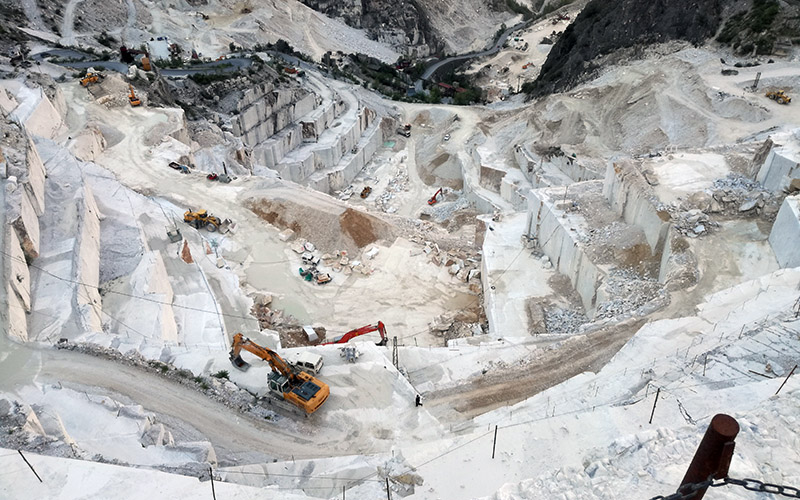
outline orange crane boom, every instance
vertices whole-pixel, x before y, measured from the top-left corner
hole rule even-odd
[[[346,343],[352,339],[359,336],[376,331],[380,332],[381,341],[375,345],[382,346],[386,345],[387,341],[385,326],[380,320],[376,325],[369,325],[356,329],[350,331],[340,337],[335,338],[333,341],[321,344],[322,345],[342,344]]]
[[[233,365],[243,371],[248,369],[250,364],[243,360],[240,351],[245,350],[268,362],[272,369],[267,378],[268,389],[277,396],[301,409],[308,415],[316,412],[327,399],[330,393],[328,385],[309,374],[294,368],[273,350],[263,347],[244,337],[240,332],[234,335],[230,355],[230,359]]]

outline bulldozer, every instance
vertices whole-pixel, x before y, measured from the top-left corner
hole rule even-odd
[[[192,225],[197,229],[204,227],[210,232],[213,232],[218,230],[222,224],[221,220],[218,217],[208,214],[207,210],[193,211],[189,210],[184,213],[184,221]]]
[[[318,410],[327,399],[330,393],[329,386],[312,375],[293,366],[287,362],[273,350],[261,346],[238,333],[234,335],[230,355],[230,360],[235,367],[243,371],[249,370],[250,364],[242,359],[240,351],[245,350],[267,362],[272,369],[267,378],[267,386],[270,394],[280,401],[285,401],[304,411],[307,416]]]
[[[791,103],[791,97],[786,94],[784,90],[777,90],[775,91],[771,90],[766,92],[765,96],[770,99],[774,100],[780,104],[787,104]]]
[[[94,72],[88,72],[85,77],[80,80],[80,84],[84,87],[88,87],[92,83],[97,83],[103,79],[104,77],[102,74]]]

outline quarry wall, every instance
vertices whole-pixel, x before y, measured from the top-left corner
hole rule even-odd
[[[350,109],[342,98],[336,94],[324,99],[314,94],[295,89],[275,90],[271,84],[264,84],[246,92],[238,106],[239,114],[232,118],[232,132],[242,138],[243,143],[252,149],[253,172],[258,175],[268,175],[266,169],[277,171],[281,177],[327,193],[345,188],[370,160],[385,139],[375,112],[368,108]]]
[[[537,238],[540,248],[550,259],[554,266],[560,273],[569,278],[572,285],[580,296],[587,316],[591,317],[595,314],[598,299],[597,290],[606,272],[593,263],[575,237],[574,233],[570,231],[562,224],[550,198],[544,190],[536,190],[528,203],[530,214],[528,232],[530,236]]]
[[[632,162],[616,162],[608,165],[603,187],[603,193],[613,209],[623,218],[626,223],[640,227],[643,231],[650,247],[653,255],[660,254],[664,247],[669,230],[671,217],[667,210],[659,208],[659,202],[654,192],[643,176]]]
[[[781,141],[785,145],[773,144],[764,162],[760,168],[756,178],[767,190],[778,191],[787,187],[792,179],[800,178],[800,128],[791,133],[777,135],[772,141]]]
[[[598,174],[581,163],[577,159],[564,155],[545,158],[530,151],[526,145],[516,145],[514,149],[514,158],[519,169],[534,188],[565,185],[575,182],[598,179]]]
[[[95,198],[89,186],[85,185],[83,189],[83,195],[78,201],[78,215],[80,231],[79,235],[75,242],[74,260],[75,280],[80,283],[76,292],[76,299],[83,326],[88,331],[102,332],[102,321],[101,317],[102,301],[99,290],[100,240],[100,218]]]
[[[0,318],[9,335],[20,340],[28,340],[28,314],[31,310],[31,278],[28,263],[40,255],[40,237],[39,216],[45,211],[45,199],[44,192],[45,170],[41,159],[24,126],[6,122],[3,127],[3,145],[0,149],[0,171],[4,180],[2,191],[3,222],[2,247],[4,253],[2,271],[2,301]],[[6,104],[13,104],[17,101],[8,100]]]
[[[784,268],[789,267],[800,267],[800,195],[786,197],[779,211],[769,236],[769,242],[774,252],[779,265]]]

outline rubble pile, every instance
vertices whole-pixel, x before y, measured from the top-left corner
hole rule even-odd
[[[720,212],[727,215],[759,215],[773,221],[779,209],[782,199],[764,188],[761,184],[740,174],[731,173],[726,177],[715,180],[710,192],[714,202],[711,207],[711,212]]]
[[[23,450],[55,456],[71,458],[80,458],[72,447],[66,443],[53,436],[47,436],[42,432],[37,432],[33,430],[40,426],[35,409],[27,405],[20,405],[18,402],[0,398],[0,447],[8,449]]]
[[[764,188],[761,184],[740,174],[730,173],[726,177],[715,180],[712,186],[705,192],[696,192],[685,198],[681,198],[661,207],[670,213],[673,227],[682,235],[693,238],[709,234],[715,229],[719,227],[719,223],[711,219],[712,215],[737,216],[760,216],[772,221],[778,213],[782,199]]]
[[[92,344],[70,342],[63,339],[56,344],[57,349],[65,349],[112,360],[125,365],[135,367],[157,375],[201,392],[211,399],[216,401],[243,414],[262,419],[277,419],[277,413],[261,405],[257,396],[225,379],[195,375],[189,370],[177,368],[171,364],[155,360],[149,360],[136,351],[123,354],[115,349],[107,348]]]
[[[608,275],[604,290],[608,299],[598,305],[595,319],[613,318],[632,313],[642,313],[646,308],[649,312],[668,303],[669,296],[662,284],[655,279],[642,276],[627,269],[614,268]]]
[[[428,256],[431,262],[438,266],[443,266],[447,268],[449,273],[464,283],[468,283],[470,291],[474,293],[480,293],[481,289],[480,281],[481,275],[480,267],[481,265],[481,254],[477,251],[471,251],[463,249],[453,249],[445,250],[441,249],[438,243],[429,241],[424,241],[419,243],[424,245],[421,250],[413,250],[411,254],[416,255],[424,253]]]
[[[579,331],[582,326],[590,321],[581,311],[556,306],[552,306],[544,309],[544,317],[546,332],[552,334],[573,334]]]
[[[441,201],[435,205],[425,207],[422,212],[422,216],[435,222],[440,224],[451,220],[456,214],[459,211],[469,208],[470,204],[469,200],[459,191],[443,188],[442,198],[445,199],[450,193],[454,194],[459,197],[455,201],[449,202]]]
[[[672,226],[681,234],[692,238],[708,234],[713,229],[719,227],[718,223],[710,220],[709,215],[697,208],[693,208],[686,211],[682,211],[675,209],[669,210],[672,216]]]
[[[666,289],[670,291],[684,289],[697,283],[700,275],[696,256],[685,239],[679,236],[674,236],[669,243],[671,250],[666,267],[666,275],[663,281]]]
[[[453,339],[482,335],[486,333],[485,328],[488,328],[487,320],[479,305],[475,304],[478,307],[474,307],[460,311],[457,314],[449,313],[436,317],[430,325],[430,331],[434,336],[443,338],[443,345],[447,346],[449,341]]]
[[[408,191],[409,179],[407,168],[403,165],[399,165],[395,175],[390,180],[386,188],[376,200],[375,203],[378,208],[385,213],[394,213],[397,211],[397,207],[391,204],[397,193],[401,192]]]
[[[257,318],[261,330],[270,329],[285,329],[283,328],[298,326],[299,322],[292,315],[285,315],[284,311],[271,308],[268,304],[254,303],[250,311],[253,316]]]

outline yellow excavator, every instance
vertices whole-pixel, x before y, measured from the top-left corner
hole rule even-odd
[[[243,371],[247,370],[251,365],[241,358],[241,351],[245,350],[266,361],[270,364],[272,370],[267,377],[268,390],[278,398],[288,402],[301,409],[308,415],[312,414],[319,409],[329,396],[330,392],[328,385],[311,375],[289,364],[275,352],[270,349],[263,347],[244,337],[241,333],[234,334],[230,356],[230,360],[235,367]]]
[[[141,105],[142,104],[141,100],[136,96],[133,86],[129,84],[129,94],[128,96],[130,104],[132,107],[136,107]]]
[[[192,225],[197,229],[204,227],[210,232],[216,231],[223,224],[218,217],[208,214],[207,210],[193,211],[189,210],[184,213],[184,221]]]

